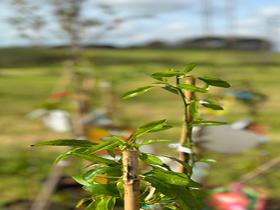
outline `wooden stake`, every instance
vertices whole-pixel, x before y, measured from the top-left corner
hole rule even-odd
[[[189,105],[188,105],[193,97],[194,97],[194,92],[186,92],[184,93],[183,93],[182,97],[184,101],[185,108],[184,115],[184,123],[181,131],[180,144],[181,146],[187,143],[192,144],[192,129],[189,125],[193,120],[190,112]],[[190,154],[188,154],[184,152],[180,152],[179,155],[179,159],[187,163],[190,159]],[[195,85],[195,80],[193,77],[189,77],[186,81],[186,85],[187,84]],[[178,170],[182,173],[187,173],[187,172],[184,166],[182,165],[180,165]]]
[[[140,179],[138,175],[138,151],[134,150],[129,150],[127,151],[123,151],[122,156],[123,154],[123,170],[124,190],[124,210],[139,210],[139,196],[140,194],[139,190],[140,183]]]
[[[239,182],[243,184],[250,181],[266,172],[267,172],[273,168],[274,167],[280,164],[280,156],[277,156],[277,157],[269,161],[258,167],[253,171],[246,174],[242,176]]]

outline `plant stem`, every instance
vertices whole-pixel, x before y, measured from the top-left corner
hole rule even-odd
[[[189,103],[194,96],[194,92],[189,92],[185,93],[181,90],[179,90],[179,93],[182,99],[184,107],[184,117],[183,124],[181,132],[180,143],[181,146],[187,144],[192,151],[192,128],[191,124],[193,120],[189,108]],[[187,163],[189,162],[192,166],[193,162],[193,155],[184,152],[180,152],[179,155],[179,159]],[[186,83],[193,85],[195,84],[195,81],[193,77],[189,77],[186,81]],[[179,171],[186,174],[188,173],[183,165],[179,165]],[[176,85],[180,84],[180,79],[176,76]]]
[[[124,190],[124,210],[139,210],[139,200],[140,194],[139,190],[140,186],[140,179],[138,175],[138,151],[134,150],[126,150],[128,151],[123,151],[122,156],[123,166],[123,170]]]

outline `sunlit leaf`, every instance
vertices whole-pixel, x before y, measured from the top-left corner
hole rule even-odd
[[[170,70],[167,70],[159,72],[153,73],[152,76],[154,78],[159,78],[168,77],[181,76],[186,74],[183,72],[177,71],[173,69],[168,69]]]
[[[84,204],[89,201],[93,199],[91,198],[85,198],[81,199],[76,205],[76,208],[79,208]]]
[[[98,156],[85,154],[83,153],[75,152],[71,152],[71,155],[87,160],[95,163],[113,164],[119,164],[116,161],[104,158]]]
[[[164,120],[154,121],[144,125],[138,128],[133,135],[136,139],[137,138],[145,134],[146,133],[155,132],[168,129],[172,127],[173,126],[167,125],[165,118]]]
[[[210,102],[212,101],[206,100],[204,100],[200,102],[201,105],[207,108],[209,108],[213,110],[223,110],[223,107],[215,103]]]
[[[187,65],[186,65],[184,69],[184,72],[187,73],[191,72],[196,66],[196,64],[192,63]]]
[[[112,196],[116,197],[119,196],[119,193],[117,188],[115,184],[116,183],[99,184],[101,183],[94,183],[88,186],[84,186],[83,188],[87,191],[91,193],[93,195],[99,195]]]
[[[227,82],[218,78],[208,77],[204,76],[206,77],[199,77],[197,78],[203,81],[209,85],[218,87],[229,88],[231,85]]]
[[[164,164],[161,160],[160,158],[155,155],[149,154],[141,153],[139,157],[143,162],[149,165],[164,165]]]
[[[189,177],[187,176],[183,173],[179,173],[171,171],[163,170],[164,169],[155,168],[150,172],[145,175],[148,177],[150,176],[162,181],[162,182],[174,185],[187,186],[189,185],[190,181]]]
[[[131,91],[129,91],[122,96],[122,99],[126,99],[134,97],[139,95],[142,94],[146,93],[148,91],[154,87],[155,86],[144,86],[146,87],[141,87]]]
[[[30,146],[64,146],[81,147],[90,147],[96,145],[96,144],[86,140],[67,139],[60,139],[56,140],[44,141]]]
[[[91,154],[95,153],[99,151],[109,149],[113,149],[120,145],[120,142],[118,141],[111,140],[109,141],[105,141],[97,145],[91,147],[86,150],[86,153]]]
[[[151,144],[162,143],[167,143],[172,142],[170,140],[158,139],[147,139],[145,140],[144,140],[140,143],[136,144],[139,146],[147,145]]]
[[[198,121],[196,121],[192,122],[192,126],[216,126],[228,124],[225,122],[210,121],[206,121],[200,120]]]
[[[113,177],[117,177],[122,175],[122,172],[120,167],[116,166],[102,166],[92,169],[85,173],[83,177],[87,180],[91,180],[93,179],[97,176],[101,175],[105,175]]]

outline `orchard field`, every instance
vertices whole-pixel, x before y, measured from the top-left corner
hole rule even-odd
[[[208,156],[217,160],[210,172],[208,184],[213,185],[219,185],[238,180],[242,175],[254,169],[261,164],[279,155],[280,139],[280,122],[279,113],[280,96],[279,92],[280,68],[280,54],[265,52],[254,52],[215,50],[152,49],[86,49],[84,54],[90,60],[89,69],[93,71],[98,81],[112,80],[114,89],[116,108],[114,119],[117,123],[127,124],[136,126],[146,122],[166,118],[176,127],[165,133],[165,137],[177,141],[180,133],[181,103],[174,101],[175,97],[170,94],[155,90],[145,95],[124,102],[119,97],[126,91],[146,84],[150,80],[147,74],[168,68],[181,68],[186,64],[191,62],[197,64],[196,73],[220,77],[232,83],[232,90],[237,89],[243,81],[248,81],[257,90],[267,95],[269,99],[262,105],[257,121],[268,127],[268,142],[241,155],[223,155],[209,152]],[[66,49],[37,48],[23,49],[0,49],[0,131],[0,177],[1,181],[0,188],[1,195],[0,204],[14,199],[25,198],[32,198],[38,190],[40,182],[46,174],[59,150],[51,148],[32,148],[28,145],[43,140],[70,137],[70,133],[58,134],[46,129],[39,120],[33,120],[26,118],[26,114],[33,110],[36,105],[42,103],[55,90],[63,83],[63,74],[64,68],[63,63],[67,57]],[[275,169],[247,183],[266,188],[270,197],[276,197],[280,199],[280,169]],[[229,122],[247,117],[248,109],[236,101],[223,118]],[[101,90],[94,90],[96,97],[92,100],[95,106],[100,106]],[[73,175],[79,170],[79,163],[76,168],[68,168],[65,173]],[[157,148],[163,152],[170,153],[164,145]]]

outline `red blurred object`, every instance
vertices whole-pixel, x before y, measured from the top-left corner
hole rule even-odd
[[[249,204],[249,200],[241,194],[233,192],[220,192],[218,193],[212,194],[208,199],[208,204],[210,207],[214,207],[217,210],[247,210],[247,208]]]
[[[248,186],[238,183],[232,183],[226,187],[222,187],[214,188],[213,191],[209,197],[208,196],[207,202],[208,206],[213,208],[216,210],[249,210],[247,209],[254,210],[265,210],[266,202],[266,192],[262,189],[254,187]]]
[[[52,99],[60,99],[67,96],[71,95],[71,93],[66,91],[62,91],[64,92],[56,92],[50,95],[49,98]]]

